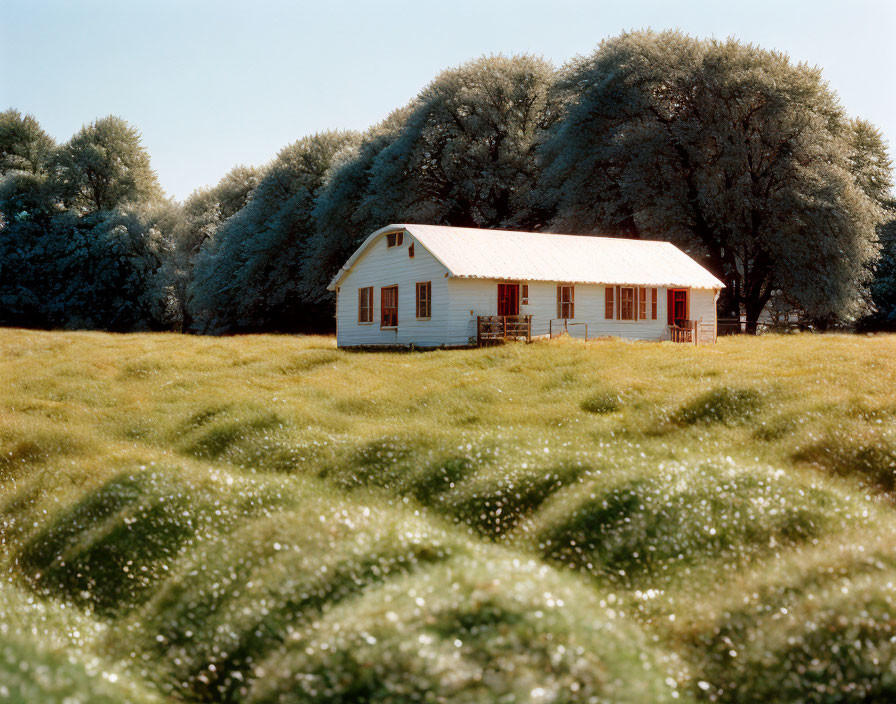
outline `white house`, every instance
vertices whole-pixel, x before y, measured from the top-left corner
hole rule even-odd
[[[539,336],[565,331],[577,337],[591,338],[610,336],[647,340],[714,341],[716,333],[716,302],[723,283],[670,242],[394,223],[371,234],[338,272],[328,287],[337,293],[337,343],[339,347],[376,345],[455,346],[475,344],[480,331],[501,329],[509,323],[512,330]]]

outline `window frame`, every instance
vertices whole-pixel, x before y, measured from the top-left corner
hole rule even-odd
[[[402,246],[403,242],[403,231],[396,231],[392,232],[386,233],[386,237],[387,249],[398,247]]]
[[[529,305],[529,289],[528,284],[520,284],[520,305]]]
[[[368,325],[373,323],[373,313],[374,309],[373,294],[374,286],[368,286],[366,287],[359,287],[358,292],[358,324]],[[362,296],[363,298],[366,291],[367,306],[362,305]],[[362,318],[362,311],[367,310],[367,319]]]
[[[380,329],[397,329],[398,325],[398,285],[381,286],[381,300],[380,304],[381,314],[381,320]],[[394,306],[385,307],[385,301],[386,293],[394,292]],[[387,324],[387,311],[394,311],[394,324]]]
[[[416,282],[416,303],[415,307],[417,320],[431,320],[432,288],[431,281]],[[424,315],[421,315],[421,303],[425,303]],[[421,291],[425,291],[425,296],[421,296]]]
[[[644,287],[638,287],[638,292],[637,296],[638,302],[638,311],[637,320],[645,320],[648,318],[647,313],[647,295],[646,297],[647,289]]]
[[[619,321],[635,322],[637,320],[636,315],[636,308],[637,302],[636,287],[621,286],[618,288],[619,294],[619,300],[618,304],[619,310]],[[631,306],[630,317],[625,316],[625,307],[627,304],[624,299],[626,290],[631,293],[631,298],[629,302]]]
[[[611,320],[615,319],[614,313],[616,304],[615,297],[615,286],[605,286],[605,303],[604,320]]]
[[[558,319],[571,320],[575,318],[575,284],[558,284],[557,289],[557,311]],[[569,292],[568,298],[564,301],[564,290]],[[563,314],[568,312],[568,316]]]
[[[658,312],[657,313],[658,301],[658,289],[654,286],[651,290],[651,320],[657,320]]]

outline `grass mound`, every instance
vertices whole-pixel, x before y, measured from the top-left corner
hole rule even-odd
[[[120,608],[130,608],[147,598],[152,587],[166,576],[171,566],[195,538],[216,534],[234,522],[260,510],[261,503],[276,506],[276,499],[241,482],[231,489],[232,493],[211,491],[209,486],[193,482],[170,468],[123,472],[85,495],[26,538],[18,554],[18,569],[35,589],[69,599],[75,603],[108,614]]]
[[[696,654],[702,686],[693,689],[710,701],[756,703],[774,701],[821,703],[876,702],[894,701],[896,691],[896,564],[889,544],[861,534],[845,545],[823,546],[812,553],[787,559],[772,574],[757,574],[743,586],[743,595],[734,599],[728,594],[716,604],[709,618],[698,618],[698,626],[689,628],[685,638]]]
[[[683,425],[706,424],[710,423],[733,424],[745,422],[759,412],[763,405],[763,397],[761,393],[753,389],[734,389],[726,386],[714,389],[703,394],[681,407],[673,416],[673,422]]]
[[[820,440],[798,449],[793,456],[796,461],[809,463],[828,471],[844,476],[856,477],[885,491],[891,492],[896,491],[896,428],[890,427],[882,431],[874,432],[852,429],[833,431]]]
[[[532,534],[543,557],[614,582],[639,584],[645,580],[658,583],[676,575],[678,568],[709,562],[741,564],[757,559],[777,546],[800,544],[846,522],[848,501],[822,488],[808,488],[785,477],[782,472],[758,467],[722,467],[705,464],[694,466],[675,465],[648,469],[635,473],[606,473],[560,494],[533,521]]]
[[[610,392],[606,392],[593,395],[586,399],[580,404],[583,411],[594,414],[603,414],[612,413],[618,410],[620,406],[620,399],[618,395]]]
[[[675,689],[667,683],[664,668],[637,629],[568,580],[533,561],[505,558],[493,553],[487,561],[455,561],[385,584],[326,612],[310,629],[296,632],[281,649],[258,666],[248,700],[254,704],[301,702],[380,702],[440,701],[463,702],[658,702],[672,701]]]
[[[387,579],[448,559],[459,545],[444,532],[415,517],[354,502],[333,503],[317,499],[303,502],[299,509],[244,523],[233,533],[203,545],[113,640],[123,647],[133,642],[132,631],[135,621],[146,636],[139,648],[164,664],[165,680],[178,683],[176,689],[186,696],[207,701],[238,701],[245,693],[253,666],[291,632],[304,627],[324,609]]]
[[[510,467],[499,467],[481,472],[460,484],[451,491],[442,495],[439,509],[454,520],[471,526],[484,535],[494,537],[502,536],[513,529],[523,520],[528,517],[556,491],[574,482],[584,471],[583,467],[573,465],[523,466],[515,464]]]

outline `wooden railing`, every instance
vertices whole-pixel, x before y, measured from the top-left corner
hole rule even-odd
[[[481,346],[500,343],[506,340],[520,340],[531,341],[531,315],[519,316],[477,316],[477,345]]]
[[[697,339],[697,321],[683,321],[684,325],[677,325],[673,323],[670,325],[671,337],[672,342],[683,343],[696,343]]]

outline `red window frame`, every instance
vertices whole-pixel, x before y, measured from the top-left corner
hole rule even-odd
[[[635,312],[636,296],[634,287],[619,287],[619,319],[635,321]]]
[[[657,318],[657,307],[658,295],[657,288],[651,288],[651,301],[652,309],[651,318],[656,321]]]
[[[638,290],[638,319],[643,320],[647,319],[647,309],[646,288],[640,287]]]
[[[392,328],[398,326],[398,286],[394,285],[381,288],[381,328]]]
[[[358,323],[373,323],[373,286],[368,287],[363,287],[358,289]]]
[[[417,319],[429,319],[431,316],[431,282],[418,282],[416,285],[416,315]]]
[[[527,284],[520,284],[520,305],[528,305],[529,301],[528,302],[529,294],[529,288]]]
[[[615,307],[614,294],[615,290],[614,287],[607,286],[605,289],[605,319],[614,319],[614,305]]]
[[[557,289],[558,318],[563,319],[573,319],[575,316],[575,287],[571,284],[558,284]]]

